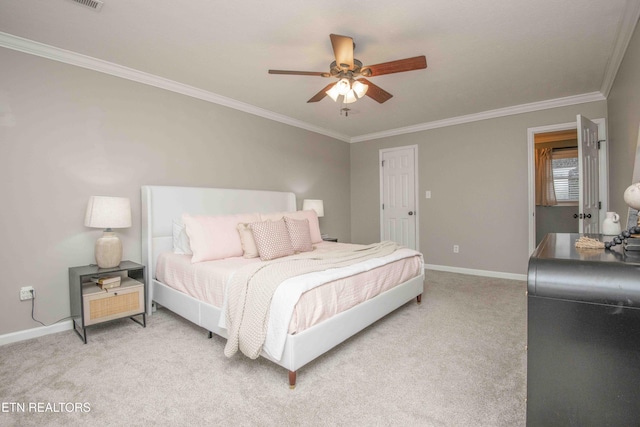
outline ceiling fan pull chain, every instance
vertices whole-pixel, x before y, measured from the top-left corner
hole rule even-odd
[[[342,97],[342,99],[340,107],[340,114],[341,116],[343,112],[345,113],[345,117],[348,117],[348,113],[350,110],[346,105],[344,102],[344,97]]]

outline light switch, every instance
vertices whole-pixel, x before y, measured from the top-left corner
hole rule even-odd
[[[432,198],[431,197],[431,191],[426,191],[425,193],[425,197],[428,199]]]

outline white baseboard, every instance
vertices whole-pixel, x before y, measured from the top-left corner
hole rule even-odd
[[[73,329],[73,323],[70,319],[53,325],[38,327],[26,330],[11,333],[3,335],[0,335],[0,346],[16,342],[22,341],[47,335]]]
[[[425,264],[425,270],[430,270],[450,272],[471,275],[481,276],[486,277],[490,277],[523,281],[527,281],[527,275],[510,273],[490,271],[455,267],[445,266],[439,265]]]

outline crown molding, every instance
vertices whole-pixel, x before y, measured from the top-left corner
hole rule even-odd
[[[548,100],[492,110],[430,122],[368,134],[357,136],[350,139],[351,143],[361,142],[388,137],[434,129],[490,119],[525,113],[554,108],[580,104],[597,101],[607,100],[599,91],[585,94]]]
[[[541,110],[597,101],[606,100],[605,92],[596,92],[497,109],[394,129],[351,137],[331,130],[315,126],[299,120],[191,86],[148,73],[95,58],[6,33],[0,32],[0,46],[25,53],[99,72],[166,90],[234,109],[250,114],[323,135],[346,142],[353,143],[417,132]],[[629,0],[626,7],[629,12],[625,16],[617,39],[615,57],[618,65],[613,66],[615,61],[611,59],[602,88],[610,89],[640,14],[640,4],[633,0]]]
[[[0,46],[21,52],[72,65],[155,87],[220,105],[264,118],[347,142],[350,142],[350,137],[327,129],[315,126],[299,120],[207,91],[158,76],[74,52],[52,46],[6,33],[0,32]]]
[[[640,3],[636,0],[627,0],[624,12],[620,22],[617,36],[613,47],[613,51],[606,68],[600,91],[605,97],[608,97],[618,71],[623,59],[640,17]]]

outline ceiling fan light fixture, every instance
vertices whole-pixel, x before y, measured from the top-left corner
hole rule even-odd
[[[336,84],[334,84],[330,89],[325,92],[334,102],[337,102],[338,98],[340,95],[338,92],[338,85]]]
[[[346,95],[351,89],[351,85],[350,81],[346,78],[342,78],[342,79],[338,81],[334,87],[337,87],[338,94],[342,95]]]
[[[358,98],[362,98],[366,93],[368,89],[368,85],[362,83],[356,80],[357,81],[354,81],[352,85],[352,89],[355,94]]]
[[[358,98],[353,90],[349,90],[345,96],[344,94],[344,101],[342,101],[346,104],[355,102]]]

